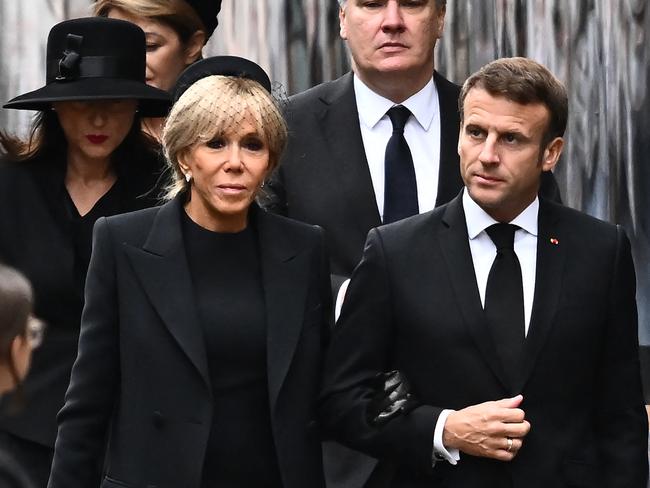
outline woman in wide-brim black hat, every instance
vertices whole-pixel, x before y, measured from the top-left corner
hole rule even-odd
[[[157,203],[159,173],[162,169],[157,145],[142,133],[139,121],[141,116],[165,116],[170,104],[168,93],[145,84],[145,35],[141,29],[128,22],[102,18],[84,18],[62,22],[51,28],[47,45],[46,83],[43,87],[12,99],[4,107],[38,111],[27,140],[0,134],[0,148],[5,152],[0,169],[0,260],[21,270],[34,286],[36,313],[50,325],[42,347],[34,354],[32,370],[24,382],[24,401],[19,413],[11,416],[4,407],[0,413],[0,446],[12,451],[33,477],[36,486],[46,486],[56,433],[56,414],[62,404],[76,350],[86,272],[90,257],[92,228],[97,218],[151,206]]]
[[[96,0],[92,7],[95,15],[124,20],[135,23],[145,31],[147,42],[147,84],[168,91],[172,90],[178,77],[185,68],[202,58],[202,49],[218,25],[217,16],[221,8],[221,0]],[[144,130],[159,140],[164,120],[162,118],[144,118],[143,123]]]

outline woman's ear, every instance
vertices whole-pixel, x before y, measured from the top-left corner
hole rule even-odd
[[[196,61],[201,58],[202,50],[203,47],[207,41],[205,32],[201,30],[195,32],[185,44],[185,63],[187,67]]]

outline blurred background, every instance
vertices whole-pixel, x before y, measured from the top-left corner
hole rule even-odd
[[[650,72],[650,0],[448,0],[444,39],[437,48],[436,67],[448,78],[459,83],[482,65],[498,57],[520,55],[531,57],[549,67],[568,87],[570,98],[570,116],[565,153],[556,174],[565,203],[600,218],[623,225],[632,241],[637,271],[641,344],[650,345],[650,98],[648,93]],[[343,74],[349,67],[346,50],[338,35],[337,0],[224,0],[219,27],[205,50],[204,54],[233,54],[248,57],[258,62],[291,94]],[[51,26],[62,19],[89,15],[91,0],[2,0],[0,4],[0,102],[43,85],[46,36]],[[30,116],[28,112],[0,109],[0,129],[24,135]]]

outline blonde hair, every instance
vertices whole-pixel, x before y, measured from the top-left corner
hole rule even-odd
[[[184,0],[97,0],[92,7],[95,16],[107,17],[111,9],[119,9],[130,15],[154,20],[167,25],[175,31],[183,43],[187,43],[195,32],[202,31],[206,34],[205,40],[207,41],[207,31],[204,24],[193,7]]]
[[[162,142],[165,155],[172,177],[166,196],[169,199],[188,187],[178,161],[195,146],[209,142],[219,135],[224,135],[246,122],[252,123],[260,138],[269,150],[269,173],[277,166],[287,141],[287,126],[276,101],[258,82],[246,78],[217,75],[211,75],[197,81],[187,89],[173,106],[163,129]]]

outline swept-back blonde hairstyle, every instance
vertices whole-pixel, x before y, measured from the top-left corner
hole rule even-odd
[[[178,161],[197,145],[204,144],[237,128],[247,122],[253,125],[258,135],[269,150],[269,173],[277,166],[287,141],[287,126],[276,101],[258,82],[245,78],[229,76],[211,75],[197,81],[187,89],[174,105],[168,117],[163,131],[162,142],[165,155],[172,174],[166,197],[169,199],[188,187]]]
[[[207,32],[204,24],[192,6],[184,0],[98,0],[93,5],[93,15],[107,17],[111,9],[119,9],[130,15],[154,20],[170,26],[178,35],[183,44],[188,42],[194,33],[198,31]]]

